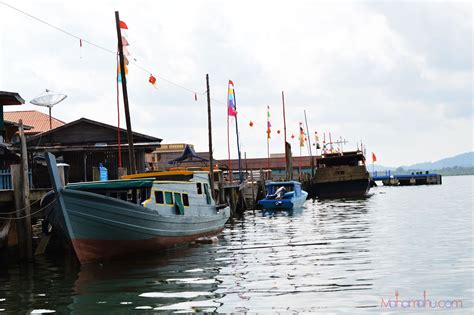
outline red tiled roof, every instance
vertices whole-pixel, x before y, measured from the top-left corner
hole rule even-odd
[[[32,110],[26,111],[20,111],[4,112],[4,120],[17,123],[21,119],[23,120],[23,124],[34,127],[30,130],[25,130],[25,134],[37,134],[46,131],[50,130],[49,115],[38,111]],[[53,129],[61,126],[65,124],[64,122],[53,117],[51,118]]]

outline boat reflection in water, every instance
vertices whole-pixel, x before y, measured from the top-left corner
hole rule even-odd
[[[220,306],[218,299],[222,297],[222,293],[217,293],[219,282],[217,278],[223,262],[216,261],[215,245],[196,245],[196,248],[190,247],[166,251],[159,255],[142,257],[138,256],[128,259],[101,264],[90,264],[81,266],[74,284],[74,293],[73,302],[67,307],[77,313],[94,313],[135,312],[146,310],[160,311],[179,310],[187,311],[198,310],[213,312]]]

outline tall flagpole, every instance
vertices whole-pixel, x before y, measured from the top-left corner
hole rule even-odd
[[[271,131],[270,126],[270,119],[269,114],[270,116],[269,107],[267,104],[267,169],[270,169],[270,156],[269,149],[270,135]]]
[[[240,145],[239,138],[238,123],[237,114],[235,115],[236,133],[237,144],[238,154],[238,162],[239,180],[241,184],[243,181],[243,179],[241,169],[241,158]],[[236,110],[236,100],[235,89],[233,86],[233,92],[235,108]]]
[[[230,139],[229,124],[229,120],[228,103],[227,105],[227,133],[228,151],[228,170],[229,182],[232,182],[232,170],[231,166],[230,149]],[[226,101],[228,102],[228,100]]]
[[[126,81],[125,61],[124,60],[123,48],[120,24],[119,12],[115,11],[116,26],[118,41],[118,45],[120,64],[120,72],[122,84],[122,89],[124,101],[125,114],[127,129],[128,148],[129,154],[129,165],[128,174],[136,174],[136,164],[134,148],[133,141],[133,137],[130,117],[128,99],[128,95]]]

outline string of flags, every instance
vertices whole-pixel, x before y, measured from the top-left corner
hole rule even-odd
[[[128,47],[130,46],[128,38],[128,26],[124,21],[120,21],[119,24],[121,31],[122,36],[121,37],[124,59],[124,71],[125,75],[128,75],[128,66],[130,62],[128,58],[131,57],[131,53],[129,52]],[[148,82],[157,90],[157,77],[153,73],[149,73]],[[122,80],[120,65],[117,65],[117,73],[118,71],[117,78],[118,82],[121,82]],[[194,99],[196,102],[198,99],[197,93],[188,89],[185,89],[193,93]],[[181,86],[168,80],[165,80],[179,87],[185,88]],[[137,65],[142,70],[147,71],[144,68]],[[82,40],[81,42],[81,48],[82,46]]]
[[[117,81],[122,82],[122,73],[126,76],[128,73],[129,58],[131,55],[128,49],[130,45],[128,39],[128,26],[124,21],[120,21],[119,25],[122,34],[121,39],[123,48],[124,62],[124,71],[122,72],[120,68],[120,65],[117,65]],[[116,51],[113,51],[77,36],[60,28],[35,17],[34,18],[40,22],[48,25],[66,34],[79,40],[79,46],[81,50],[80,58],[82,58],[82,49],[85,43],[113,54],[117,55]],[[233,82],[229,79],[228,92],[228,116],[237,116],[234,87]],[[156,88],[157,81],[157,77],[138,64],[133,62],[132,63],[142,70],[149,73],[148,81],[152,86]],[[323,145],[321,146],[318,134],[315,132],[315,145],[318,149],[322,147],[325,152],[326,150],[325,132],[323,135]],[[198,100],[197,93],[189,89],[164,78],[159,78],[176,86],[186,90],[194,95],[194,101]],[[307,136],[304,132],[301,121],[300,123],[300,146],[304,146],[304,144],[307,140]],[[268,118],[267,123],[267,136],[269,140],[271,136],[271,127],[269,106],[267,106],[267,114]],[[366,149],[361,143],[361,149],[366,156]],[[254,126],[254,122],[250,119],[249,124],[250,128]],[[372,159],[374,163],[376,159],[375,154],[372,151]],[[330,140],[331,151],[333,151],[331,138]],[[277,129],[277,134],[281,134],[281,131]],[[290,138],[295,139],[295,137],[293,133]],[[215,100],[217,102],[224,103],[218,100]],[[203,94],[208,91],[203,92],[198,94]],[[133,57],[132,60],[137,61]]]
[[[299,124],[300,132],[299,139],[300,143],[300,147],[304,147],[305,143],[305,133],[303,128],[303,124],[301,121]]]
[[[121,38],[123,49],[124,67],[124,71],[121,70],[120,64],[118,64],[117,69],[117,80],[118,82],[122,82],[122,74],[124,74],[126,78],[128,74],[128,69],[129,61],[127,57],[131,56],[130,55],[130,51],[129,53],[127,46],[129,46],[129,43],[127,38],[128,36],[128,27],[125,22],[121,21],[120,20],[119,24],[121,31]]]
[[[79,40],[80,56],[82,60],[82,49],[85,43],[89,45],[102,50],[115,56],[119,55],[117,54],[117,49],[109,49],[103,46],[88,40],[81,36],[75,34],[58,26],[44,20],[32,14],[19,9],[11,5],[0,1],[0,3],[22,14],[31,18],[35,21],[43,24],[70,37],[74,38]],[[156,78],[160,78],[160,79],[178,87],[187,91],[193,94],[196,102],[197,100],[197,94],[203,94],[207,92],[197,93],[194,91],[178,84],[172,81],[162,77],[154,76]],[[127,46],[129,46],[128,40],[127,36],[122,36],[122,41],[125,56],[130,56]],[[126,35],[128,28],[127,24],[123,21],[119,21],[119,26],[123,34]],[[137,67],[145,72],[150,73],[150,71],[136,63],[137,59],[133,58],[132,59],[131,63]],[[118,75],[117,76],[117,80],[119,80],[120,70],[117,66]],[[125,69],[129,63],[128,57]],[[217,102],[222,103],[221,101],[212,99]]]

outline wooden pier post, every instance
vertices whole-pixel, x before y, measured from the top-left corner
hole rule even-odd
[[[15,204],[17,212],[16,215],[18,219],[17,221],[19,233],[19,237],[20,257],[21,259],[25,258],[31,261],[32,257],[32,233],[31,229],[30,204],[29,179],[28,172],[28,164],[26,140],[22,121],[20,118],[19,123],[19,129],[21,144],[21,165],[12,165],[12,174],[14,185],[14,190]],[[13,176],[14,171],[17,175]],[[23,209],[23,211],[19,211],[17,210]]]

